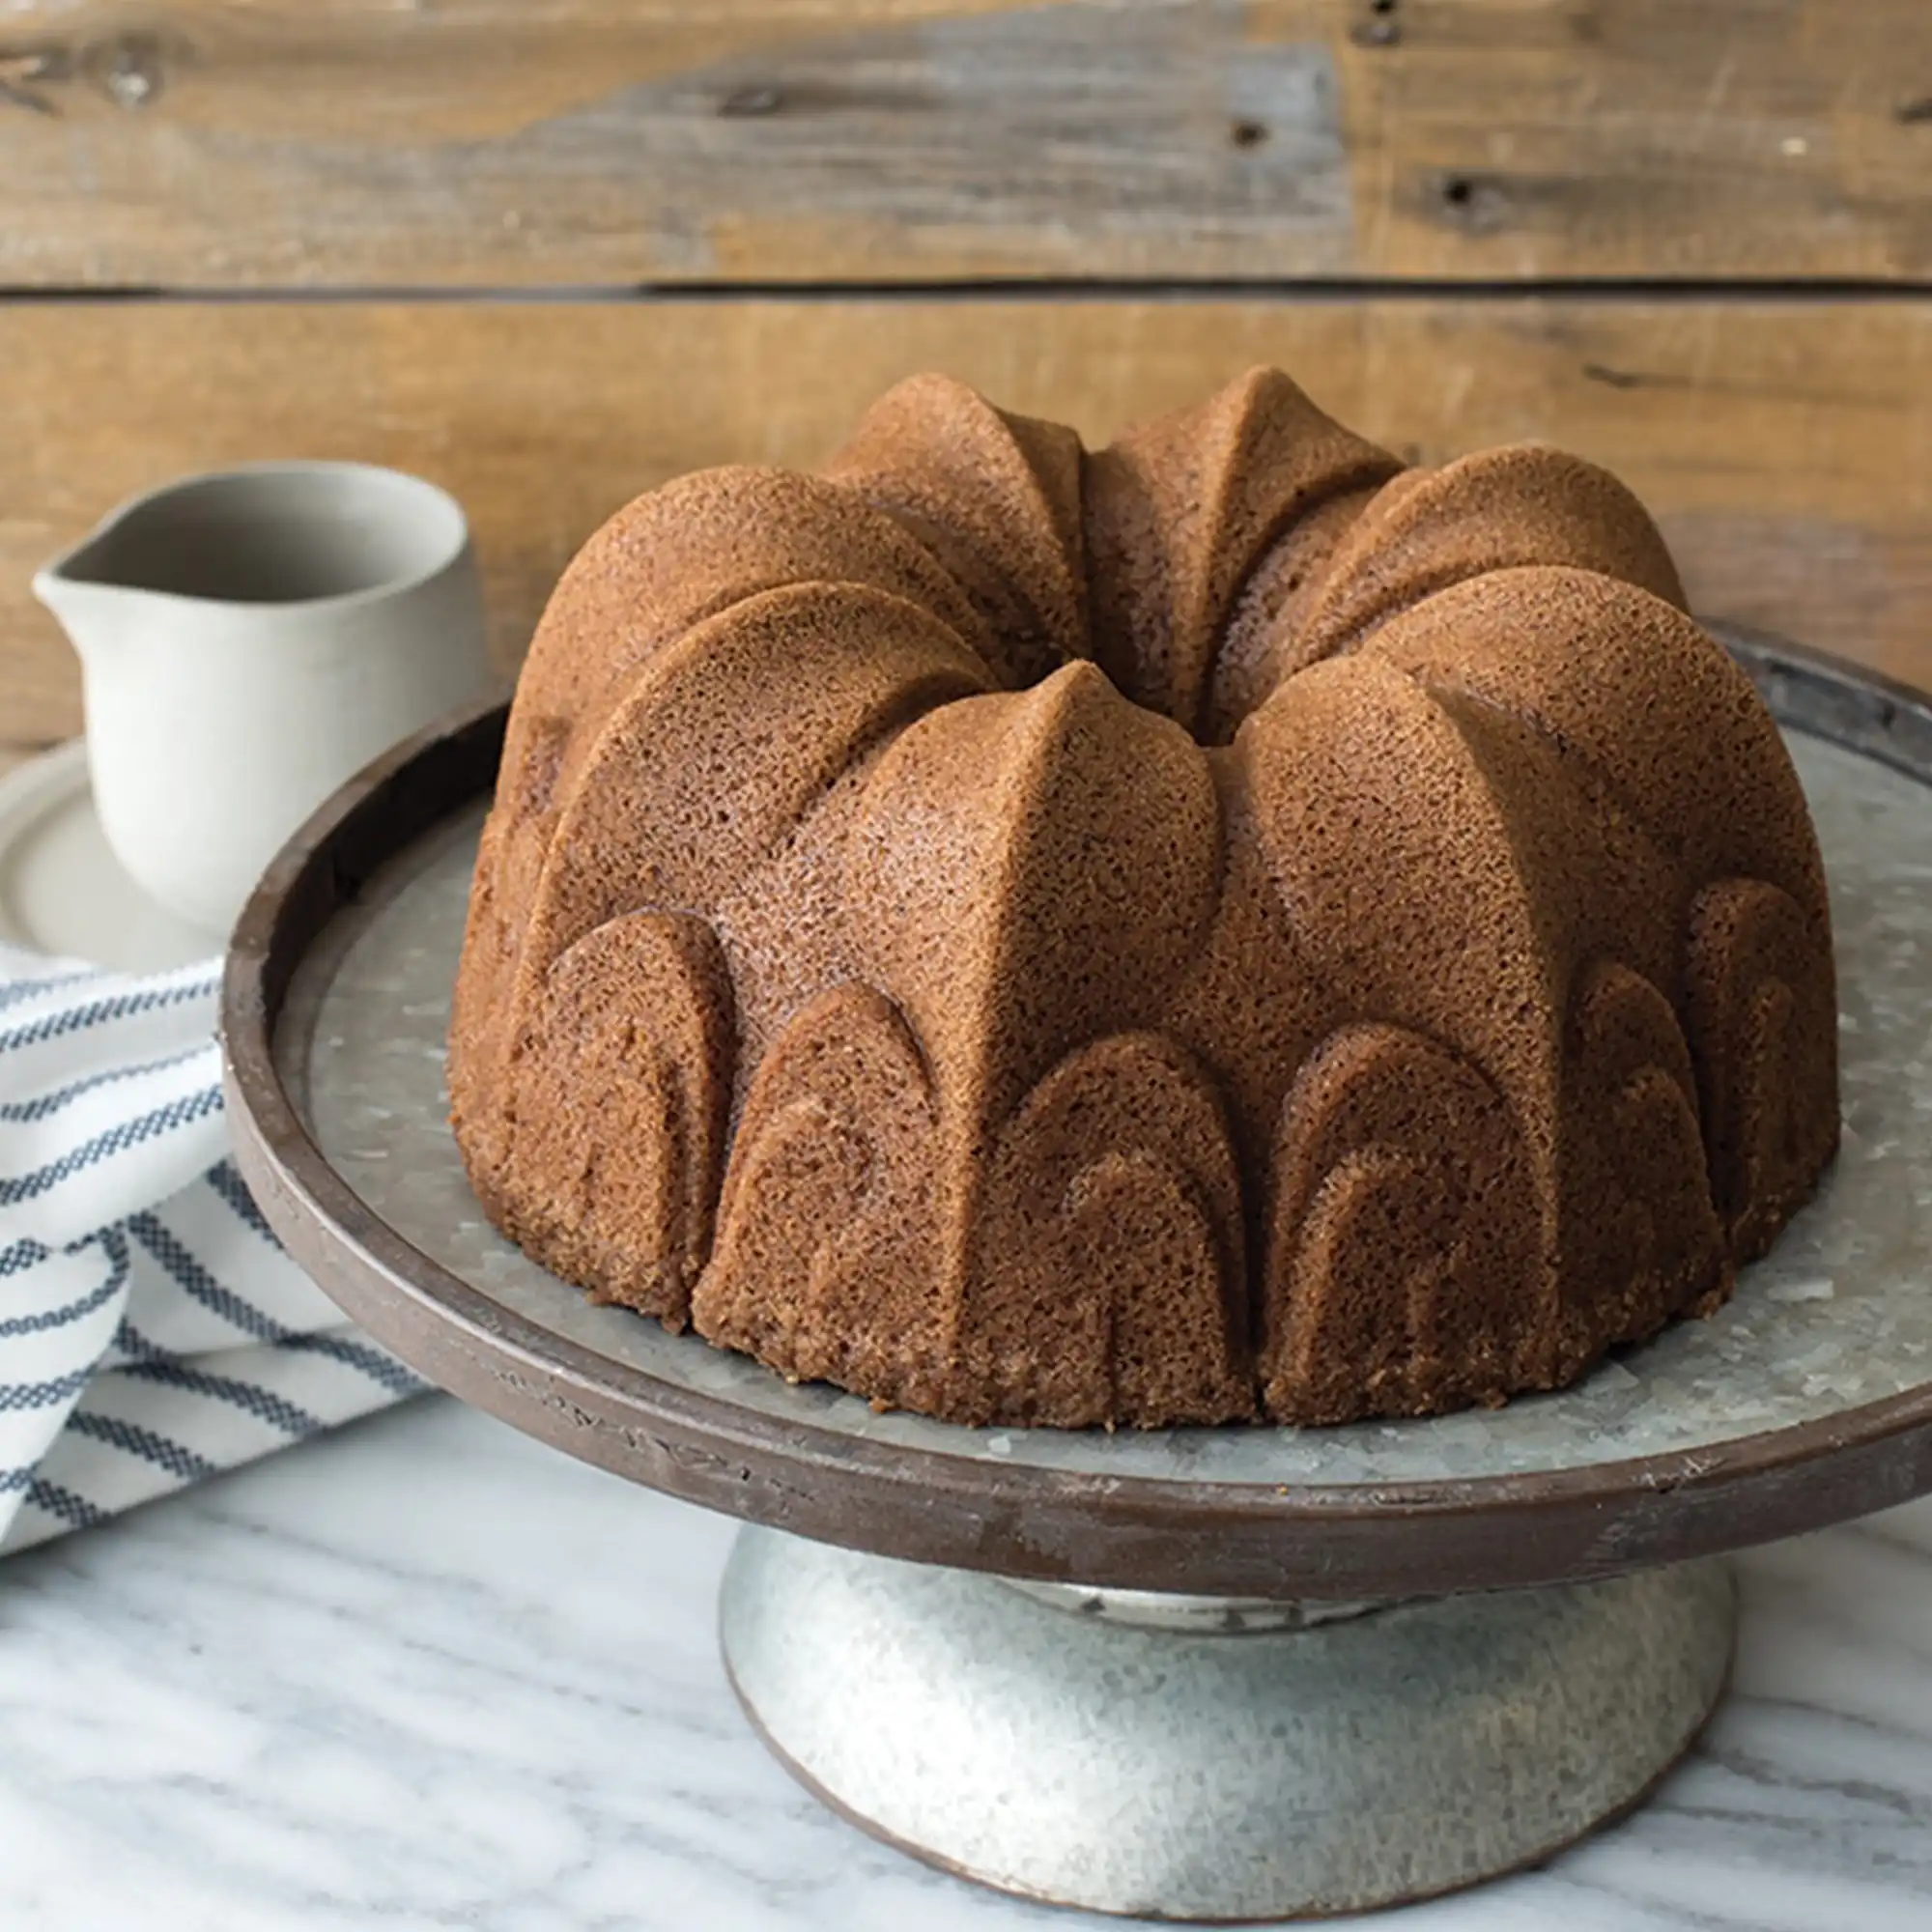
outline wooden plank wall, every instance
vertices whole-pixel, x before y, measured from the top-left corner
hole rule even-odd
[[[812,463],[888,381],[934,365],[1097,438],[1139,412],[1194,397],[1252,360],[1280,361],[1343,418],[1426,462],[1506,437],[1549,436],[1617,468],[1659,511],[1700,605],[1932,680],[1932,7],[1916,0],[458,0],[393,10],[361,0],[13,0],[0,11],[0,743],[44,743],[78,726],[78,687],[65,643],[24,590],[31,568],[126,493],[181,470],[272,453],[356,455],[418,469],[456,489],[475,519],[501,655],[512,662],[554,572],[598,519],[632,493],[686,467],[743,458]]]

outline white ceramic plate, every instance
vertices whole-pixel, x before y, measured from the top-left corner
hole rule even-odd
[[[0,781],[0,940],[132,972],[154,971],[223,952],[226,937],[190,926],[150,900],[128,877],[107,845],[94,810],[84,741],[75,740],[21,766]]]

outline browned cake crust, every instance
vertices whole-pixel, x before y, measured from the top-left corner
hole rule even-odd
[[[1006,414],[946,378],[917,377],[885,396],[822,477],[734,468],[685,477],[633,502],[584,546],[554,594],[523,675],[476,875],[449,1049],[454,1125],[478,1195],[498,1226],[565,1279],[803,1378],[964,1423],[1151,1425],[1425,1413],[1568,1382],[1606,1349],[1717,1305],[1813,1188],[1838,1139],[1835,993],[1824,875],[1804,798],[1776,728],[1743,674],[1692,620],[1651,520],[1613,477],[1533,444],[1412,470],[1330,421],[1283,375],[1256,370],[1207,402],[1087,454],[1070,429]]]

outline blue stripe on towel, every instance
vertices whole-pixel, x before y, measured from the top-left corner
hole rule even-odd
[[[207,1179],[213,1189],[242,1221],[272,1245],[279,1248],[279,1241],[232,1162],[225,1158],[209,1171]]]
[[[192,1299],[257,1340],[278,1341],[292,1332],[217,1281],[152,1212],[145,1211],[129,1216],[125,1226],[169,1275]]]
[[[46,1407],[69,1400],[93,1378],[95,1364],[91,1362],[85,1366],[63,1376],[36,1382],[0,1384],[0,1413]]]
[[[27,1001],[98,977],[98,969],[83,968],[75,972],[30,979],[0,987],[0,1010],[5,1010]]]
[[[86,1528],[106,1520],[109,1513],[97,1507],[86,1499],[59,1485],[41,1480],[33,1480],[28,1487],[27,1500],[48,1513],[58,1516],[72,1528]]]
[[[324,1355],[356,1369],[400,1398],[427,1392],[433,1385],[379,1350],[329,1334],[290,1335],[280,1346],[289,1351]]]
[[[156,1433],[120,1419],[87,1411],[77,1411],[67,1424],[70,1433],[106,1444],[161,1468],[185,1483],[217,1473],[220,1466],[189,1448]]]
[[[0,1052],[37,1044],[111,1020],[129,1017],[213,995],[218,985],[220,977],[216,974],[178,986],[163,987],[145,992],[120,995],[46,1016],[0,1036]]]
[[[137,1359],[118,1372],[123,1375],[208,1396],[230,1404],[295,1437],[306,1436],[324,1426],[319,1419],[298,1406],[253,1384],[189,1368],[152,1344],[124,1321],[117,1335],[121,1349]]]
[[[125,1282],[127,1270],[125,1259],[101,1285],[60,1308],[0,1321],[0,1339],[26,1334],[43,1332],[68,1325],[99,1308],[118,1293]]]
[[[197,1302],[249,1335],[294,1352],[319,1353],[362,1373],[399,1397],[422,1393],[431,1385],[378,1350],[332,1335],[298,1332],[272,1320],[215,1279],[152,1212],[130,1215],[126,1227],[179,1286]],[[246,1210],[214,1179],[219,1168],[209,1177],[244,1220],[259,1220],[259,1212],[230,1169],[228,1179]],[[265,1222],[261,1231],[272,1241]]]
[[[0,1279],[38,1265],[49,1258],[51,1251],[43,1244],[30,1237],[23,1237],[0,1252]]]
[[[0,1122],[27,1123],[43,1121],[76,1099],[104,1086],[162,1071],[208,1052],[209,1042],[198,1042],[180,1051],[151,1061],[107,1069],[26,1101],[0,1104]]]
[[[221,1109],[222,1095],[218,1084],[109,1129],[31,1174],[0,1179],[0,1206],[12,1206],[34,1198],[101,1160],[180,1126],[190,1124]]]

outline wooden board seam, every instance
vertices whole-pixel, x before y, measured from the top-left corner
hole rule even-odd
[[[1638,277],[1567,276],[1484,280],[1427,277],[1035,277],[989,275],[955,281],[817,279],[760,279],[535,286],[372,284],[313,289],[155,285],[40,287],[0,282],[0,303],[41,306],[184,302],[261,306],[410,302],[431,304],[500,303],[506,305],[652,303],[686,305],[736,300],[795,302],[898,301],[922,303],[1195,300],[1530,302],[1541,300],[1908,303],[1932,298],[1932,278],[1810,277]]]

